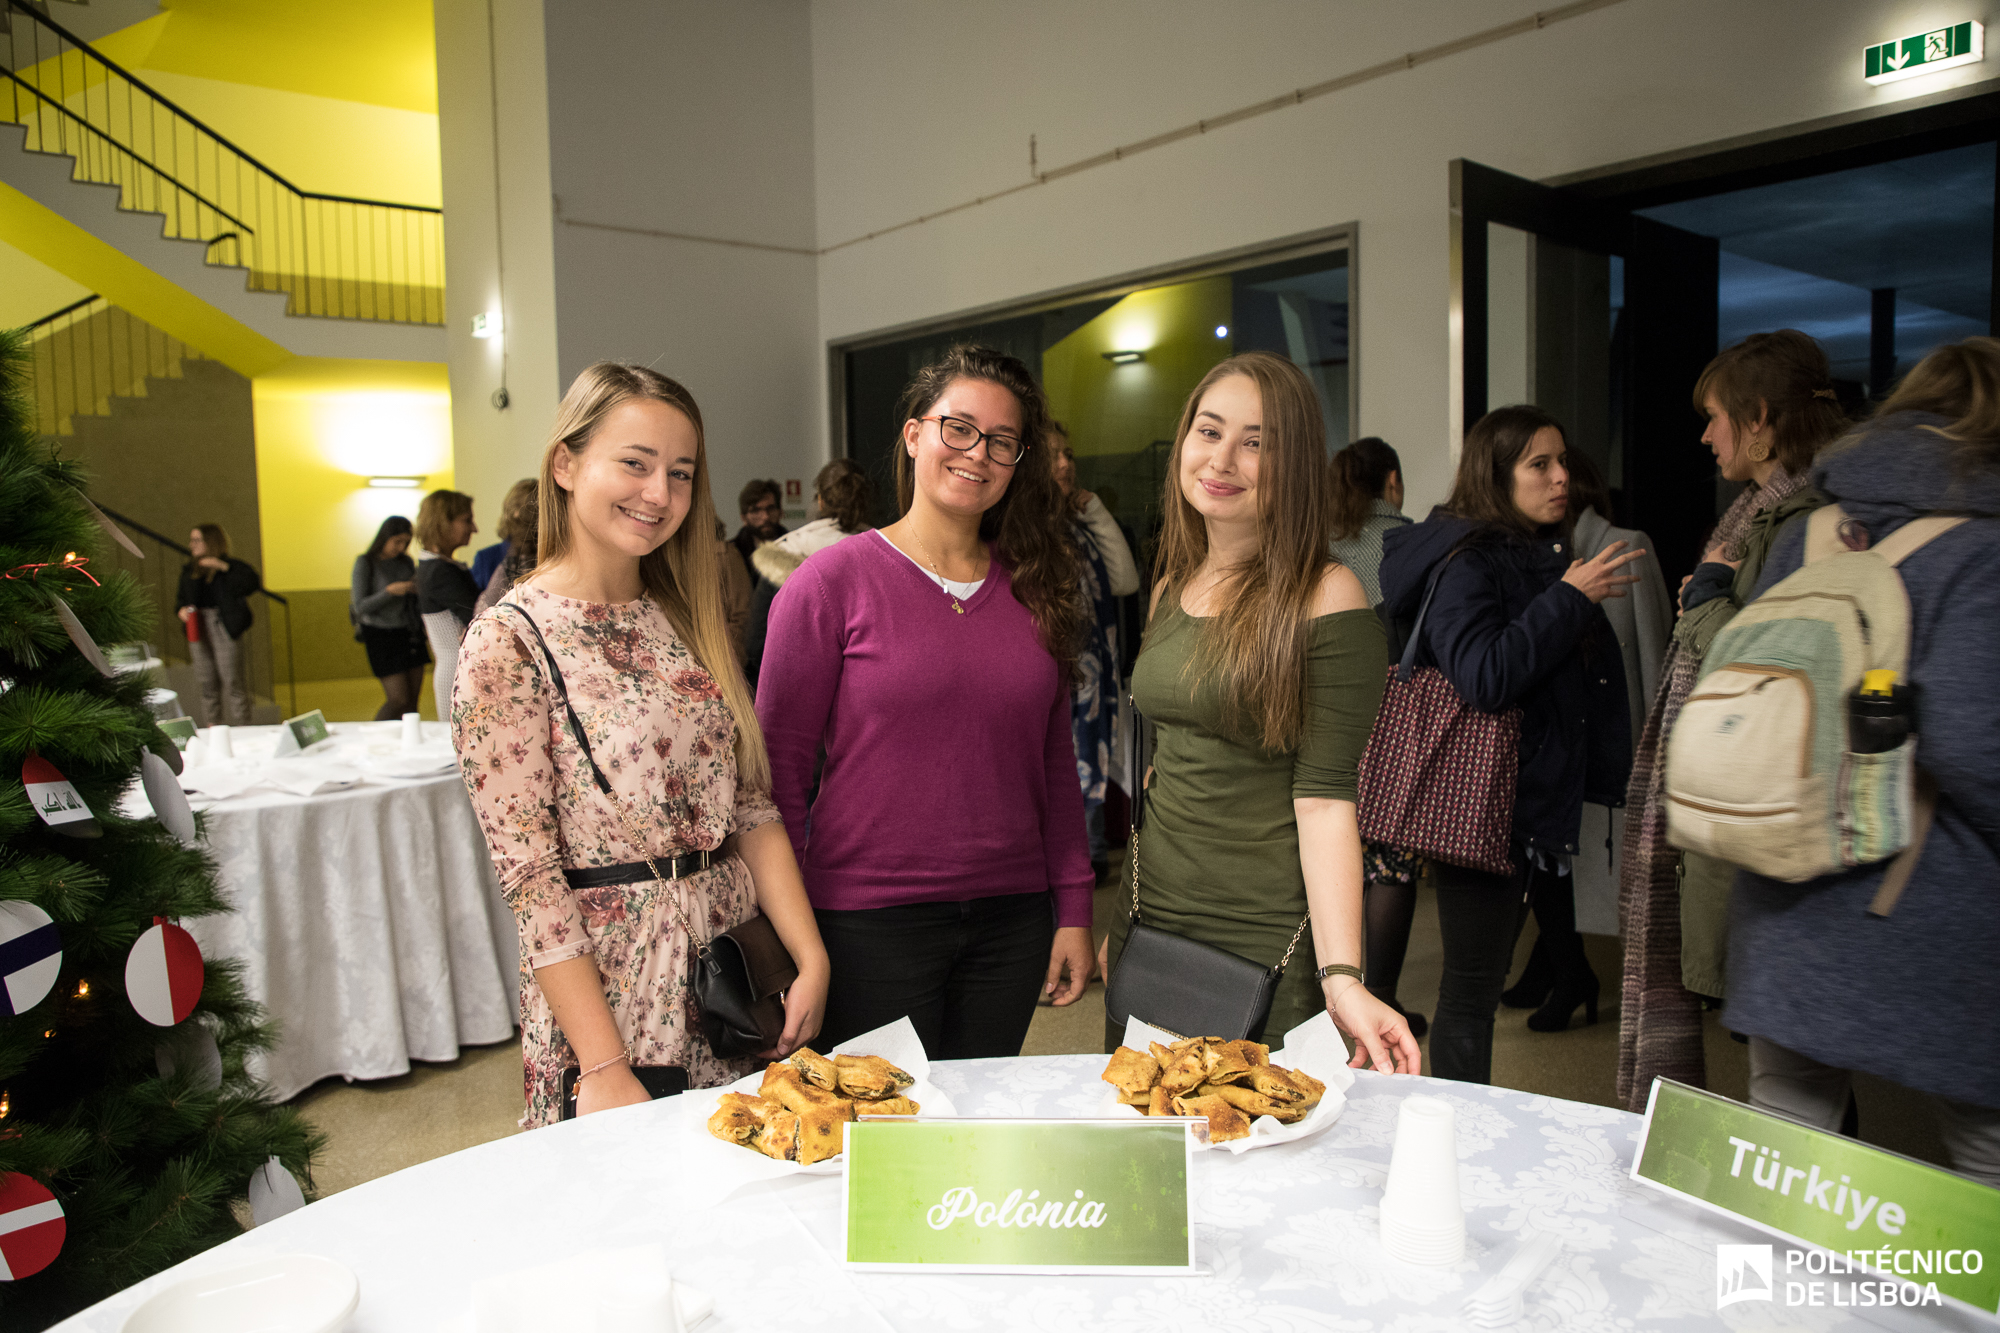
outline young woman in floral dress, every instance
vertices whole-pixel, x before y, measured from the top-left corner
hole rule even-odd
[[[561,404],[540,474],[540,564],[468,629],[453,684],[452,727],[461,770],[519,929],[526,1127],[560,1120],[563,1071],[578,1068],[577,1115],[649,1100],[631,1066],[681,1065],[697,1088],[731,1082],[757,1062],[718,1060],[700,1036],[689,979],[690,925],[707,939],[763,911],[799,966],[776,1056],[788,1053],[816,1035],[828,987],[828,964],[788,839],[770,796],[770,769],[759,725],[728,640],[716,563],[715,524],[699,409],[681,385],[642,367],[600,362],[580,374]],[[600,790],[542,655],[545,641],[610,794]]]

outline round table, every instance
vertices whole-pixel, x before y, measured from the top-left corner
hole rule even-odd
[[[111,1333],[137,1304],[165,1284],[196,1273],[296,1251],[327,1255],[358,1274],[361,1300],[349,1333],[471,1333],[471,1291],[499,1275],[592,1252],[664,1242],[676,1277],[715,1296],[717,1312],[697,1333],[810,1328],[862,1333],[976,1330],[1148,1333],[1181,1328],[1280,1332],[1462,1329],[1464,1302],[1513,1255],[1525,1230],[1554,1232],[1564,1247],[1526,1294],[1526,1329],[1866,1328],[1845,1311],[1748,1304],[1716,1310],[1716,1245],[1770,1239],[1634,1185],[1628,1175],[1641,1118],[1615,1109],[1426,1078],[1360,1073],[1339,1121],[1320,1136],[1241,1154],[1196,1154],[1198,1277],[1081,1277],[853,1274],[840,1265],[841,1178],[799,1175],[701,1205],[677,1198],[673,1147],[682,1131],[680,1098],[609,1112],[483,1145],[387,1176],[307,1206],[85,1311],[59,1329]],[[1381,1250],[1376,1219],[1402,1097],[1417,1092],[1444,1098],[1456,1107],[1468,1257],[1454,1269],[1428,1269],[1392,1262]],[[933,1063],[930,1074],[963,1115],[1048,1117],[1097,1114],[1104,1056],[1087,1055]]]
[[[206,842],[219,864],[221,889],[234,912],[184,922],[207,957],[239,959],[247,991],[279,1026],[279,1043],[267,1054],[251,1054],[248,1066],[282,1101],[331,1074],[370,1080],[408,1073],[411,1060],[451,1061],[463,1046],[503,1041],[516,1023],[517,933],[514,917],[502,898],[485,843],[456,769],[410,780],[361,771],[359,785],[303,796],[259,785],[219,801],[200,796],[200,768],[182,776],[196,810],[205,810]],[[242,769],[286,775],[363,762],[371,749],[393,751],[401,723],[333,724],[332,739],[302,758],[268,759],[259,770],[250,760],[271,755],[279,728],[232,727],[232,747]],[[428,723],[424,734],[431,749],[449,743],[440,724]]]

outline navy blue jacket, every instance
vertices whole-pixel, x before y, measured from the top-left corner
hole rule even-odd
[[[1522,709],[1519,775],[1513,821],[1514,838],[1524,846],[1573,855],[1577,850],[1583,801],[1621,806],[1630,764],[1631,741],[1622,657],[1602,609],[1562,579],[1573,558],[1566,540],[1554,535],[1537,538],[1435,512],[1423,522],[1386,533],[1381,576],[1385,615],[1405,629],[1415,621],[1433,568],[1463,542],[1463,551],[1443,570],[1418,649],[1416,665],[1439,667],[1468,706],[1486,712]]]
[[[1883,863],[1792,885],[1738,871],[1731,907],[1728,1025],[1837,1067],[1869,1071],[1899,1084],[1994,1109],[2000,1104],[2000,874],[2000,494],[2000,468],[1955,477],[1952,442],[1920,427],[1944,421],[1916,413],[1875,422],[1853,443],[1836,446],[1815,468],[1811,480],[1878,542],[1912,518],[1932,511],[1975,515],[1973,521],[1935,539],[1898,566],[1913,605],[1909,679],[1916,685],[1917,760],[1940,788],[1936,817],[1911,880],[1889,918],[1866,913],[1886,868]],[[1801,567],[1805,524],[1794,524],[1776,544],[1759,584],[1759,593]]]

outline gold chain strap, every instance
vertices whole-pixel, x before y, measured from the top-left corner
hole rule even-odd
[[[1135,922],[1140,920],[1139,899],[1139,877],[1138,860],[1139,830],[1134,826],[1131,835],[1131,884],[1132,898],[1131,917]],[[1310,923],[1309,909],[1295,931],[1276,969],[1281,974],[1287,970],[1297,948]]]
[[[667,885],[675,916],[686,933],[697,957],[704,957],[708,950],[708,943],[694,928],[679,900],[676,887],[679,881],[661,874],[654,857],[645,850],[645,842],[634,827],[629,813],[613,798],[609,797],[625,826],[627,834],[640,850],[641,858],[658,881]]]

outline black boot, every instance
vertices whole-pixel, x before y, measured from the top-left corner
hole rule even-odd
[[[1579,934],[1570,928],[1559,937],[1543,936],[1551,941],[1549,948],[1555,980],[1547,1000],[1527,1021],[1529,1029],[1540,1032],[1559,1032],[1568,1029],[1574,1010],[1580,1005],[1585,1009],[1586,1024],[1595,1024],[1601,983],[1589,963]]]
[[[1535,1009],[1546,1001],[1555,987],[1556,979],[1555,969],[1548,950],[1546,936],[1537,936],[1521,977],[1514,985],[1502,993],[1501,1001],[1506,1007],[1518,1009]]]

